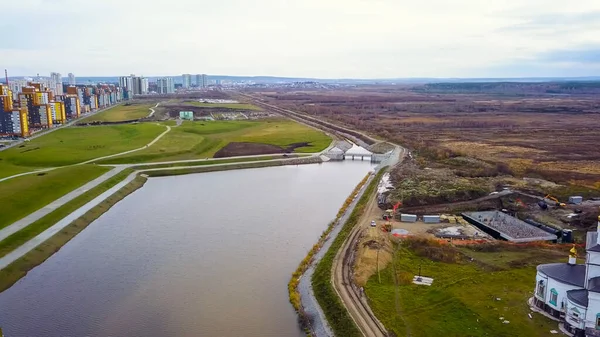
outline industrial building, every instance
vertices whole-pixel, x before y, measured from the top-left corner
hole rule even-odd
[[[549,232],[504,213],[499,211],[486,211],[482,212],[462,213],[463,218],[486,233],[497,239],[501,239],[514,242],[552,241],[556,241],[558,239],[557,235]]]

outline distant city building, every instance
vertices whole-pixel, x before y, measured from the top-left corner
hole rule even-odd
[[[172,78],[168,77],[166,78],[162,78],[157,80],[157,92],[160,94],[170,94],[175,92],[174,82]]]
[[[124,77],[120,77],[120,84],[125,84],[129,94],[128,99],[135,95],[144,95],[148,93],[149,86],[149,82],[147,78],[142,77],[138,77],[133,74],[128,79]]]
[[[50,83],[49,87],[53,92],[55,95],[59,95],[63,94],[63,92],[62,77],[60,73],[52,72],[50,75]]]
[[[69,81],[69,85],[76,85],[76,79],[74,74],[73,73],[69,73],[68,76]]]
[[[201,87],[202,85],[202,76],[200,74],[196,74],[195,77],[195,81],[194,83],[196,87]]]
[[[185,88],[186,89],[191,87],[191,75],[189,74],[183,74],[182,77],[183,88]]]
[[[207,87],[207,76],[206,74],[202,74],[201,77],[201,87],[203,88]]]
[[[133,90],[133,77],[131,76],[123,76],[119,78],[119,86],[128,92],[132,92]]]

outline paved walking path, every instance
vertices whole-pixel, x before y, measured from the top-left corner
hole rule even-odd
[[[57,233],[71,223],[99,204],[133,180],[137,173],[132,173],[124,180],[103,193],[94,199],[75,211],[32,239],[10,253],[0,258],[0,270],[4,268],[23,256],[27,253],[32,250]]]
[[[117,167],[97,178],[74,190],[51,203],[40,209],[4,228],[0,230],[0,241],[28,226],[34,222],[40,219],[53,211],[69,202],[114,176],[124,170],[127,167]]]

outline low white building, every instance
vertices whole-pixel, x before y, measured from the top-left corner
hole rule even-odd
[[[565,329],[577,337],[600,337],[600,236],[595,233],[588,233],[586,260],[585,264],[576,264],[577,251],[572,249],[567,263],[542,264],[537,267],[536,284],[533,301],[536,307],[559,319],[563,320]],[[600,234],[600,215],[598,221],[598,231]]]

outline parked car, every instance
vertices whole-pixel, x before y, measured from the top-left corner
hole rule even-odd
[[[376,227],[376,222],[373,220],[372,220],[370,225],[372,226],[370,227]]]

